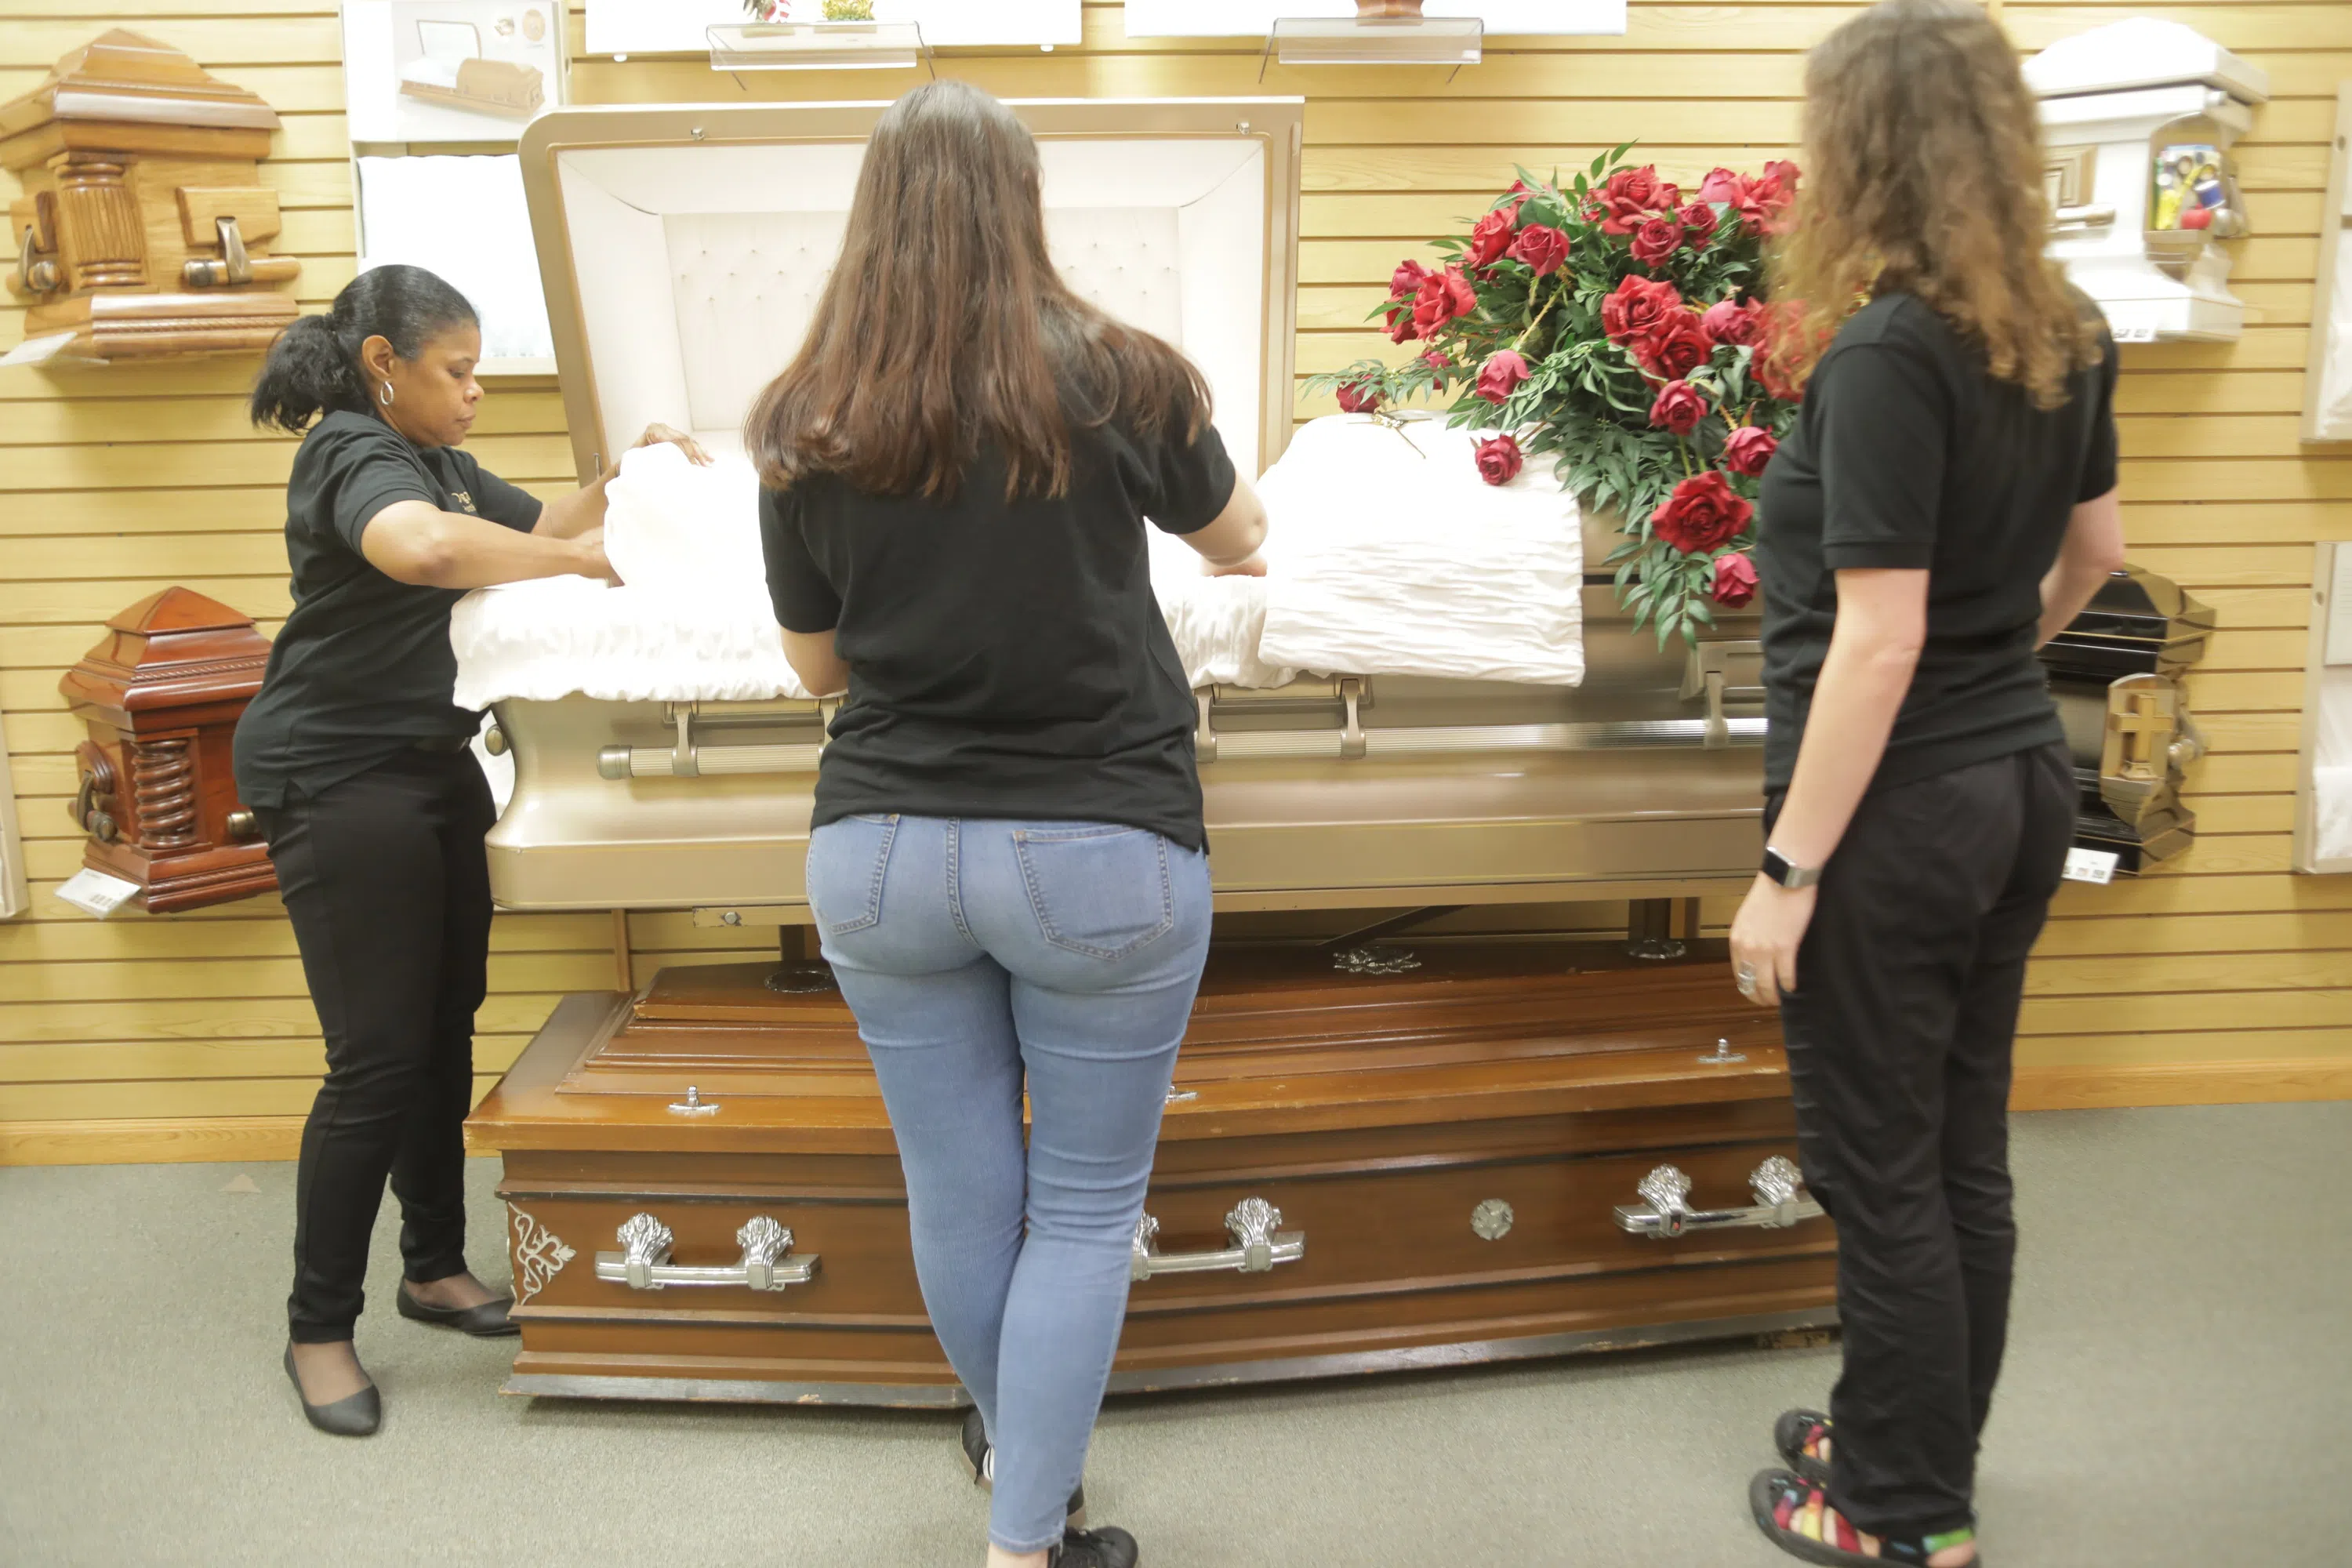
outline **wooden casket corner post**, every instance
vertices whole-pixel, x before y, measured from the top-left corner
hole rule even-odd
[[[7,266],[13,297],[29,304],[22,359],[52,365],[259,353],[299,312],[289,286],[300,271],[298,258],[267,254],[282,229],[278,193],[262,183],[257,169],[280,122],[270,107],[253,92],[216,79],[179,51],[128,30],[114,29],[65,57],[40,85],[0,108],[0,165],[19,174],[24,194],[11,204]]]
[[[250,813],[237,801],[231,752],[236,721],[259,689],[270,646],[248,616],[186,588],[170,587],[109,620],[107,636],[64,676],[58,688],[88,734],[76,749],[78,788],[70,811],[85,834],[84,865],[139,885],[138,906],[154,914],[184,910],[269,891],[275,887],[273,869]]]

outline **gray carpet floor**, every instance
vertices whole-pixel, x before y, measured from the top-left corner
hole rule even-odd
[[[293,1168],[268,1164],[0,1170],[0,1559],[10,1564],[593,1564],[977,1565],[986,1508],[957,1462],[951,1415],[529,1401],[497,1395],[512,1342],[480,1342],[400,1321],[388,1310],[397,1267],[388,1204],[359,1346],[387,1399],[383,1433],[362,1443],[312,1434],[278,1368]],[[1983,1555],[1994,1568],[2352,1564],[2352,1104],[2041,1114],[2020,1119],[2015,1144],[2024,1237],[2011,1355],[1982,1462]],[[1753,1531],[1743,1499],[1778,1409],[1824,1397],[1836,1352],[1737,1345],[1110,1404],[1087,1474],[1095,1517],[1135,1531],[1150,1568],[1419,1564],[1762,1568],[1786,1562]],[[478,1268],[499,1272],[493,1163],[475,1161]]]

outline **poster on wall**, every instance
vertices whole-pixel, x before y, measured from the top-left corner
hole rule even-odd
[[[597,55],[707,51],[709,26],[751,22],[822,22],[829,19],[826,0],[587,0],[585,50]],[[1024,46],[1045,47],[1077,44],[1083,37],[1079,0],[869,0],[872,21],[919,24],[925,43],[932,47]]]
[[[1277,20],[1285,18],[1344,18],[1359,15],[1355,0],[1126,0],[1125,26],[1129,37],[1218,36],[1266,37]],[[1626,31],[1626,0],[1425,0],[1423,15],[1433,17],[1478,17],[1488,35],[1615,35]]]
[[[532,233],[520,179],[519,156],[509,155],[362,156],[358,161],[359,265],[362,270],[394,262],[421,267],[440,275],[465,296],[477,310],[483,340],[482,374],[553,374],[553,346]]]
[[[353,142],[511,142],[532,118],[564,100],[563,10],[554,0],[344,0],[342,15],[350,137]]]

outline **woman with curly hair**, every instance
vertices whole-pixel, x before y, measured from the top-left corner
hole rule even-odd
[[[2073,619],[2122,558],[2112,393],[2116,357],[2094,310],[2042,256],[2049,226],[2034,106],[2010,44],[1979,6],[1955,0],[1888,0],[1838,29],[1811,55],[1803,129],[1807,180],[1776,263],[1775,296],[1788,318],[1775,368],[1805,386],[1801,420],[1763,479],[1759,546],[1768,697],[1768,849],[1731,932],[1735,977],[1747,995],[1780,1006],[1807,1181],[1837,1224],[1844,1366],[1826,1413],[1789,1411],[1774,1433],[1787,1466],[1756,1477],[1750,1500],[1760,1528],[1790,1553],[1817,1563],[1896,1562],[1955,1568],[1976,1562],[1973,1468],[2003,1348],[2014,1248],[2005,1113],[2025,963],[2060,880],[2076,816],[2071,755],[2034,650]]]

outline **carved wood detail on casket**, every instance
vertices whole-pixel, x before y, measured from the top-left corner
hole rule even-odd
[[[237,801],[231,758],[236,723],[260,685],[270,646],[247,616],[188,589],[174,586],[142,601],[108,621],[108,634],[60,681],[59,689],[89,734],[75,749],[79,787],[69,810],[85,835],[84,865],[140,885],[138,904],[152,912],[168,912],[231,900],[274,889],[274,873],[249,812]]]
[[[257,95],[213,78],[184,54],[132,32],[115,28],[64,58],[42,84],[0,108],[0,165],[18,174],[25,195],[11,204],[8,256],[11,290],[30,303],[26,339],[71,334],[52,363],[260,352],[298,311],[284,286],[299,274],[299,259],[266,254],[280,227],[277,197],[257,177],[278,117]]]

